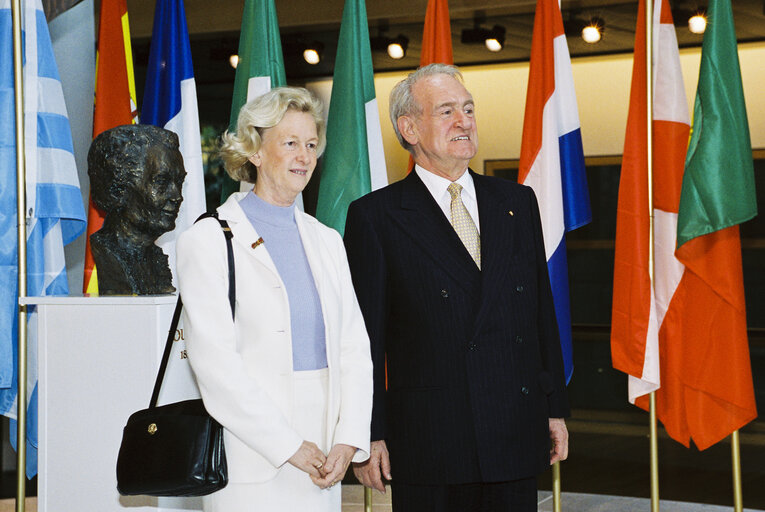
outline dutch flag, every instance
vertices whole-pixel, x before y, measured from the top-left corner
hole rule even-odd
[[[565,233],[589,223],[591,218],[579,120],[570,59],[560,9],[556,0],[538,0],[535,17],[518,181],[533,188],[539,203],[544,237],[545,249],[560,335],[566,379],[570,380],[573,370],[571,328]]]

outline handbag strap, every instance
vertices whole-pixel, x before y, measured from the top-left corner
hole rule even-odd
[[[169,360],[182,308],[182,300],[179,292],[177,303],[173,315],[162,358],[158,372],[149,406],[150,409],[156,407],[161,387]],[[228,267],[228,279],[229,281],[228,292],[229,301],[233,320],[235,313],[236,287],[233,247],[231,241],[233,235],[227,221],[219,219],[217,212],[206,212],[197,219],[195,223],[205,218],[215,218],[220,225],[223,232],[226,244]]]

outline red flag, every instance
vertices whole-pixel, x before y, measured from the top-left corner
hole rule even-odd
[[[629,375],[629,401],[647,409],[647,394],[660,388],[664,374],[660,372],[660,358],[663,347],[679,342],[673,320],[677,317],[679,304],[675,296],[675,291],[684,273],[684,266],[675,257],[677,218],[684,164],[690,126],[675,32],[667,0],[654,0],[654,44],[653,73],[655,86],[653,112],[653,198],[655,270],[653,283],[649,276],[649,235],[647,133],[647,105],[645,33],[645,4],[643,0],[639,4],[629,111],[618,198],[611,342],[613,366]]]
[[[93,132],[94,138],[102,132],[117,126],[137,122],[136,99],[126,0],[103,0],[101,6],[98,41]],[[90,235],[99,230],[103,224],[103,214],[90,200],[88,215],[83,288],[83,293],[98,293],[97,274],[90,246]]]
[[[436,63],[453,64],[453,58],[450,23],[448,4],[448,0],[429,0],[426,13],[423,32],[422,47],[420,63],[421,67],[429,64]]]
[[[448,0],[429,0],[426,12],[423,33],[420,67],[435,63],[453,64],[453,58],[450,23],[448,4]],[[408,172],[411,172],[414,167],[414,161],[410,154],[408,168]]]
[[[757,212],[751,147],[738,59],[735,32],[729,0],[711,0],[708,6],[709,21],[703,43],[692,130],[679,204],[677,257],[686,267],[665,320],[668,342],[660,344],[662,386],[657,392],[657,413],[670,436],[688,445],[690,438],[702,450],[721,440],[757,416],[748,345],[740,238],[737,224],[754,217]]]

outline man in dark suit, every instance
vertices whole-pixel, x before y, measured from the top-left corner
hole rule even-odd
[[[353,466],[357,478],[365,485],[385,492],[382,476],[393,482],[393,512],[494,511],[536,511],[536,477],[547,465],[567,457],[568,435],[563,418],[569,414],[558,334],[546,264],[540,218],[533,190],[509,181],[477,175],[467,165],[478,149],[474,103],[456,67],[437,64],[418,69],[391,92],[390,116],[400,143],[412,154],[417,166],[405,179],[356,200],[348,210],[345,239],[353,280],[371,341],[375,383],[372,425],[372,453],[369,462]]]

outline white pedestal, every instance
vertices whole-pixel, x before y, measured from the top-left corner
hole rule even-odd
[[[37,306],[38,354],[39,443],[38,512],[70,512],[75,511],[122,512],[201,510],[201,498],[177,498],[121,497],[116,490],[116,461],[124,425],[130,414],[148,405],[177,297],[168,295],[135,297],[27,297],[25,303]],[[162,403],[196,396],[187,361],[181,359],[182,339],[172,354],[161,397]]]

